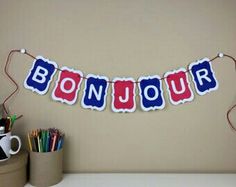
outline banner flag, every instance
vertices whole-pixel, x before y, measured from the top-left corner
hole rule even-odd
[[[218,82],[215,76],[215,74],[212,68],[212,66],[210,61],[208,58],[204,58],[204,59],[194,62],[189,65],[189,69],[191,69],[190,73],[195,86],[196,92],[200,95],[204,95],[207,93],[218,89]]]
[[[113,80],[112,87],[112,110],[115,112],[134,112],[136,108],[135,97],[135,90],[136,86],[135,81],[133,78],[116,78]]]
[[[78,92],[80,88],[80,85],[82,81],[83,74],[82,72],[78,70],[74,70],[65,66],[63,67],[62,67],[57,80],[56,83],[56,85],[53,90],[52,95],[53,100],[62,102],[67,104],[72,105],[76,102],[78,96]]]
[[[157,75],[153,75],[155,76],[140,77],[138,81],[139,83],[139,88],[140,104],[141,108],[145,111],[155,110],[159,109],[163,109],[165,106],[165,101],[163,95],[163,91],[161,78]]]
[[[47,59],[46,59],[41,56],[37,56],[35,60],[33,61],[33,65],[28,74],[24,82],[24,86],[25,88],[42,95],[46,94],[48,90],[53,77],[56,72],[56,68],[58,67],[56,63]]]
[[[170,102],[174,105],[176,105],[191,101],[193,100],[194,96],[192,91],[190,85],[186,72],[186,69],[184,68],[179,68],[181,69],[170,71],[165,73],[164,77],[166,77],[165,80],[167,88],[169,95]]]
[[[105,109],[106,105],[106,100],[108,89],[108,83],[109,79],[108,78],[104,76],[101,76],[90,74],[86,76],[85,83],[85,87],[83,93],[83,97],[81,101],[81,104],[83,108],[95,109],[99,111],[101,111]]]

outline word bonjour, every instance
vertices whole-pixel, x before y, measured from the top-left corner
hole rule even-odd
[[[160,110],[164,108],[166,103],[163,94],[163,90],[162,79],[165,82],[170,101],[173,105],[177,105],[194,100],[194,95],[190,86],[190,82],[186,72],[190,72],[196,92],[201,96],[218,88],[218,82],[216,79],[215,74],[212,68],[211,61],[207,58],[191,63],[188,68],[188,71],[184,68],[167,72],[165,73],[163,79],[157,75],[151,76],[141,76],[136,83],[133,78],[115,78],[111,82],[107,77],[98,75],[88,74],[85,78],[81,71],[72,69],[67,67],[62,67],[52,93],[52,99],[70,105],[75,105],[82,80],[85,79],[85,85],[81,102],[82,108],[94,109],[100,111],[104,110],[106,106],[106,100],[109,84],[112,84],[112,100],[111,107],[114,112],[134,112],[136,108],[136,104],[135,100],[136,94],[136,85],[138,85],[140,101],[140,105],[143,111]],[[24,82],[24,87],[42,95],[46,94],[52,81],[53,77],[58,69],[58,64],[42,57],[43,56],[39,56],[34,60],[33,65]]]

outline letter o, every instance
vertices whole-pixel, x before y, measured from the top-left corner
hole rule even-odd
[[[73,92],[75,88],[76,85],[74,80],[71,78],[65,78],[61,81],[60,88],[63,92],[68,94]],[[67,90],[67,88],[66,90],[64,86],[67,81],[70,81],[72,83],[71,88]]]
[[[159,95],[157,87],[156,87],[152,85],[147,85],[149,86],[146,86],[144,90],[144,94],[145,98],[151,101],[156,100],[157,99]],[[153,89],[155,91],[155,95],[152,97],[151,98],[148,94],[148,90],[150,89]]]

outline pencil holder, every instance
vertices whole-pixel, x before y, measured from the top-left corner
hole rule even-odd
[[[61,150],[50,152],[30,152],[30,170],[29,174],[30,174],[29,178],[29,182],[34,186],[42,186],[42,187],[54,185],[58,183],[62,180],[63,160],[63,149],[59,149]]]

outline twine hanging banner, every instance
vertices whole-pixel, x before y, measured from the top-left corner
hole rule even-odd
[[[48,91],[56,72],[59,71],[59,75],[56,81],[55,86],[51,94],[52,99],[69,105],[72,105],[76,103],[80,90],[80,86],[84,78],[85,84],[81,101],[81,105],[83,108],[101,111],[105,109],[107,104],[108,88],[110,84],[112,87],[112,95],[111,108],[113,112],[135,112],[137,104],[135,100],[136,96],[136,88],[139,92],[140,101],[139,105],[143,111],[158,110],[164,109],[166,102],[164,96],[163,84],[165,84],[169,98],[169,102],[174,105],[177,105],[192,101],[194,98],[194,93],[190,85],[192,81],[196,92],[196,93],[201,96],[216,90],[218,89],[219,85],[212,67],[212,62],[218,58],[227,57],[234,61],[236,70],[236,61],[232,56],[220,53],[212,59],[204,58],[195,62],[190,63],[187,69],[183,68],[166,72],[161,78],[159,75],[151,75],[146,77],[140,76],[136,82],[134,78],[130,78],[115,77],[112,81],[107,77],[103,75],[99,75],[89,74],[85,77],[81,71],[64,66],[59,69],[57,63],[40,56],[35,57],[29,53],[24,49],[19,50],[11,50],[8,56],[5,67],[5,73],[17,88],[7,97],[3,103],[3,108],[6,114],[8,114],[5,104],[17,91],[20,88],[13,78],[9,74],[7,70],[11,55],[16,52],[25,54],[34,59],[32,66],[24,82],[24,87],[41,95],[45,95]],[[236,130],[229,118],[230,113],[236,106],[235,104],[227,113],[227,119],[232,129],[236,131]],[[192,79],[191,82],[186,74],[190,73]]]

